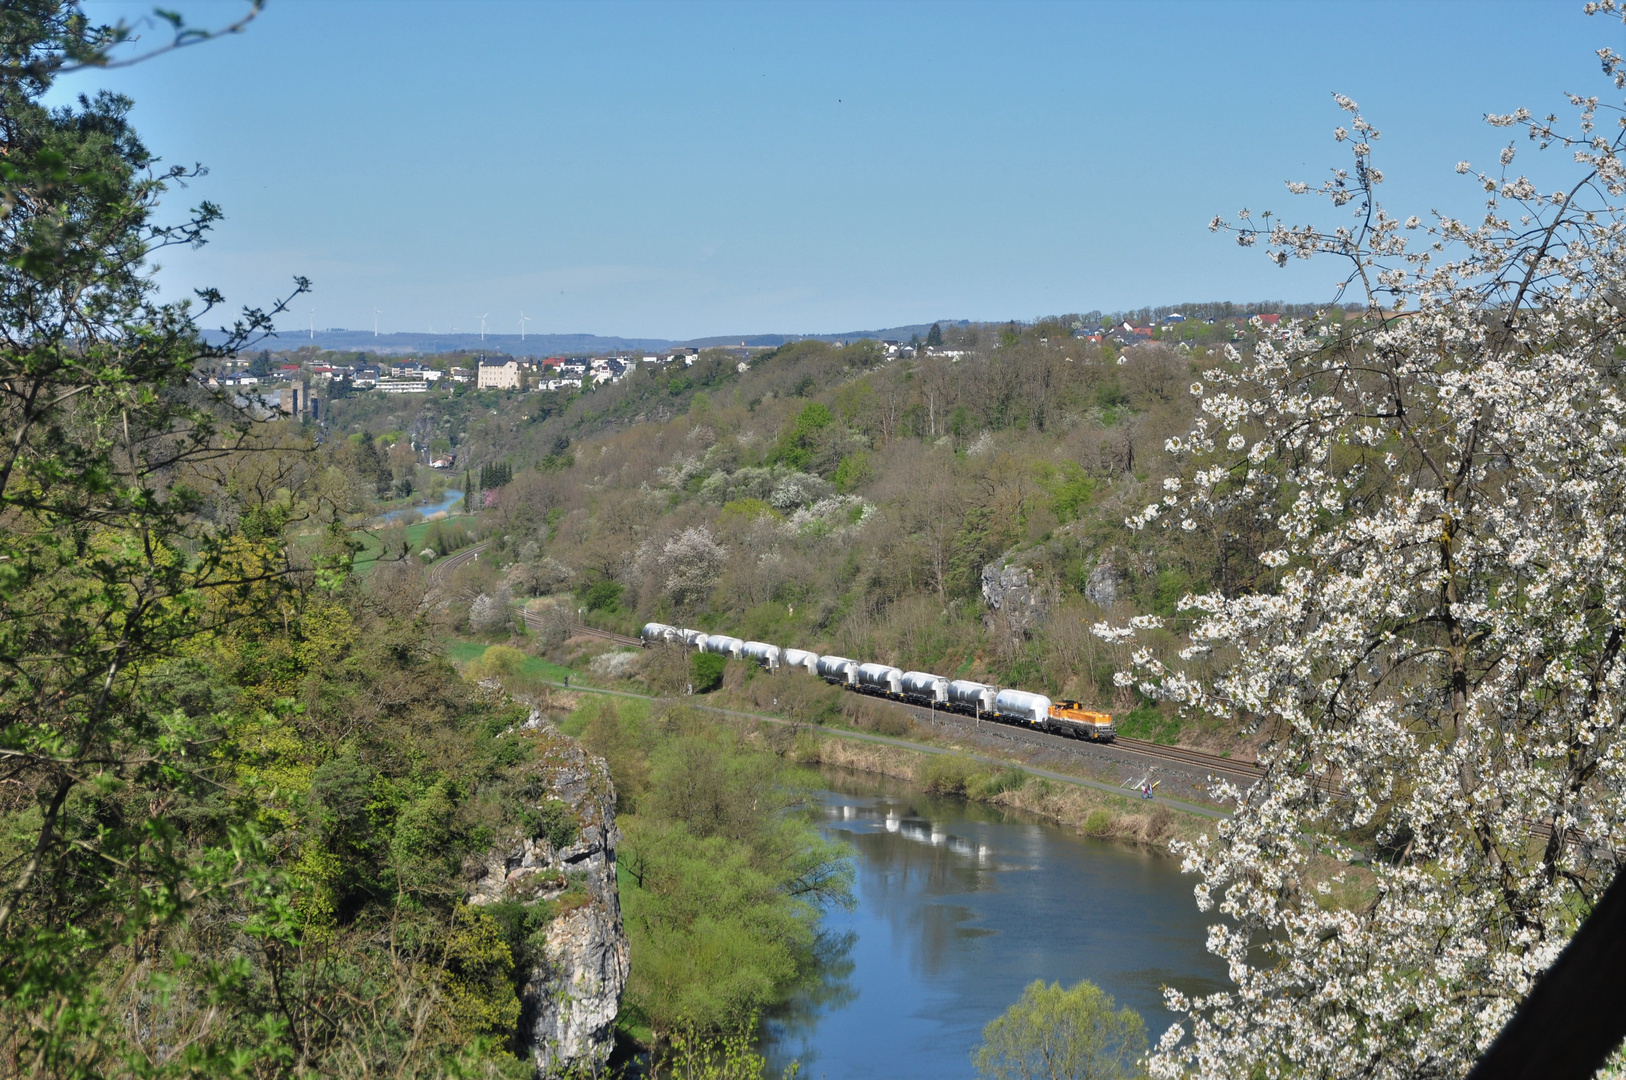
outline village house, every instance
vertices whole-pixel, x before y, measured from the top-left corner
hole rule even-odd
[[[480,364],[477,370],[476,389],[511,390],[520,388],[520,367],[517,361],[510,360],[502,364]]]

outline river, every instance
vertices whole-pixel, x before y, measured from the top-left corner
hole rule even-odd
[[[1161,1004],[1164,983],[1189,993],[1213,992],[1226,984],[1224,964],[1203,949],[1211,916],[1196,911],[1192,878],[1182,876],[1176,859],[1076,835],[1032,817],[960,800],[931,797],[883,778],[831,769],[818,796],[825,834],[851,844],[856,853],[856,908],[828,913],[823,926],[831,944],[824,978],[766,1022],[763,1046],[774,1078],[792,1058],[801,1062],[803,1078],[975,1077],[969,1060],[984,1025],[1002,1012],[1035,978],[1071,985],[1086,978],[1141,1014],[1153,1044],[1173,1019]]]
[[[417,512],[427,519],[437,514],[446,514],[463,498],[462,490],[447,489],[439,502],[433,505],[411,506],[390,511],[383,514],[381,519],[386,523],[410,512]]]

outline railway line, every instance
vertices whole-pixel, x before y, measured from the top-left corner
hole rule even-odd
[[[1263,773],[1263,768],[1256,762],[1239,760],[1188,748],[1154,743],[1149,741],[1119,736],[1114,741],[1114,745],[1128,752],[1205,768],[1212,771],[1251,777],[1257,777]]]
[[[640,648],[647,648],[646,643],[641,639],[618,634],[579,624],[573,628],[573,633],[605,639],[626,646]],[[531,621],[531,617],[528,612],[526,616],[528,626]]]
[[[993,740],[1079,759],[1097,768],[1117,769],[1120,777],[1130,779],[1160,772],[1177,772],[1190,780],[1178,786],[1195,798],[1206,798],[1207,777],[1218,774],[1246,786],[1258,779],[1263,772],[1257,765],[1192,750],[1119,737],[1111,742],[1098,742],[1068,737],[1028,727],[972,718],[955,712],[882,699],[877,701],[898,708],[940,732],[958,732],[981,741]]]
[[[646,644],[640,639],[576,623],[571,630],[572,635],[582,635],[606,640],[625,646],[639,648],[647,648]],[[540,629],[542,625],[541,616],[520,608],[526,626],[531,629]]]
[[[1200,781],[1215,773],[1248,784],[1262,775],[1262,768],[1252,761],[1240,761],[1188,748],[1168,746],[1134,738],[1118,737],[1103,741],[1074,738],[1019,724],[997,722],[991,713],[985,721],[942,708],[935,709],[888,696],[866,695],[885,705],[901,709],[921,719],[953,726],[1016,743],[1136,769],[1149,766],[1176,770]],[[579,624],[572,627],[572,634],[598,638],[628,648],[649,648],[647,640]],[[540,628],[542,618],[522,609],[522,616],[528,628]]]
[[[479,555],[488,545],[490,541],[483,541],[456,552],[434,563],[427,569],[426,576],[432,581],[436,581],[451,571],[468,562],[477,559]]]
[[[1085,740],[989,719],[983,720],[945,709],[938,709],[868,694],[878,703],[900,709],[935,726],[952,726],[1013,743],[1027,745],[1074,756],[1129,765],[1171,769],[1198,780],[1218,775],[1250,785],[1264,775],[1264,768],[1256,762],[1119,735],[1107,742]],[[650,647],[645,640],[580,624],[571,633],[606,640],[621,646],[644,649]],[[486,547],[483,543],[464,550],[436,565],[435,569],[444,572],[473,559]],[[1530,835],[1541,840],[1550,837],[1553,829],[1543,822],[1526,821]],[[713,711],[777,723],[787,721],[759,714],[702,706]],[[1183,809],[1209,816],[1225,816],[1211,808],[1175,801]],[[1336,786],[1329,777],[1322,785],[1333,798],[1349,799],[1350,793]],[[908,746],[907,741],[853,732],[852,736]],[[540,627],[541,618],[521,609],[527,627]],[[1067,781],[1112,790],[1097,782],[1066,776]],[[1201,797],[1201,784],[1193,784],[1196,794]],[[1578,842],[1567,836],[1566,843]]]

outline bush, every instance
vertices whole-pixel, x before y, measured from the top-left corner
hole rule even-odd
[[[564,849],[575,843],[580,834],[580,824],[570,807],[561,800],[554,798],[545,801],[537,808],[528,813],[528,822],[534,837],[547,839],[556,851]]]
[[[465,672],[466,677],[473,681],[494,678],[501,680],[511,678],[521,671],[527,659],[526,655],[518,649],[504,645],[494,645],[487,648],[484,653],[469,664]]]
[[[582,590],[580,595],[585,607],[591,611],[616,612],[619,608],[623,587],[620,583],[607,579],[596,582]]]
[[[1027,784],[1029,777],[1025,771],[1018,767],[1010,766],[983,780],[980,793],[984,797],[991,797],[1006,791],[1019,790]]]
[[[575,612],[566,605],[552,604],[541,608],[538,612],[533,612],[538,618],[537,624],[532,633],[537,643],[544,648],[553,648],[563,643],[570,635],[576,624]]]
[[[965,796],[969,786],[976,782],[985,770],[978,762],[968,756],[956,754],[932,756],[923,767],[918,779],[924,789],[931,794]]]
[[[1118,724],[1119,733],[1127,737],[1136,738],[1171,745],[1176,741],[1180,727],[1178,718],[1168,718],[1152,703],[1142,703],[1126,715]]]
[[[1081,830],[1087,835],[1099,837],[1105,835],[1111,831],[1114,819],[1113,814],[1104,808],[1098,808],[1091,811],[1087,816]]]
[[[727,664],[727,657],[714,653],[697,653],[691,659],[690,666],[691,682],[694,693],[709,693],[721,687]]]
[[[876,475],[876,470],[871,462],[868,454],[860,452],[843,458],[833,475],[832,479],[839,493],[845,494],[873,481]]]
[[[846,695],[843,705],[843,711],[855,727],[890,737],[905,737],[914,730],[914,724],[906,713],[894,707],[880,703],[872,699],[854,695]]]

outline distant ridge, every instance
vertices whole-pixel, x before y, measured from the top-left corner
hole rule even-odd
[[[325,350],[369,352],[391,355],[407,353],[486,352],[517,356],[542,356],[668,349],[681,346],[699,348],[730,346],[773,347],[797,340],[853,341],[865,338],[906,340],[912,335],[925,336],[933,323],[922,323],[883,329],[824,334],[761,334],[727,335],[684,340],[603,336],[588,334],[526,334],[523,341],[519,334],[470,334],[388,333],[375,335],[371,331],[340,329],[310,330],[285,329],[259,347],[289,351],[309,344]],[[943,325],[969,326],[968,320],[937,320]]]

